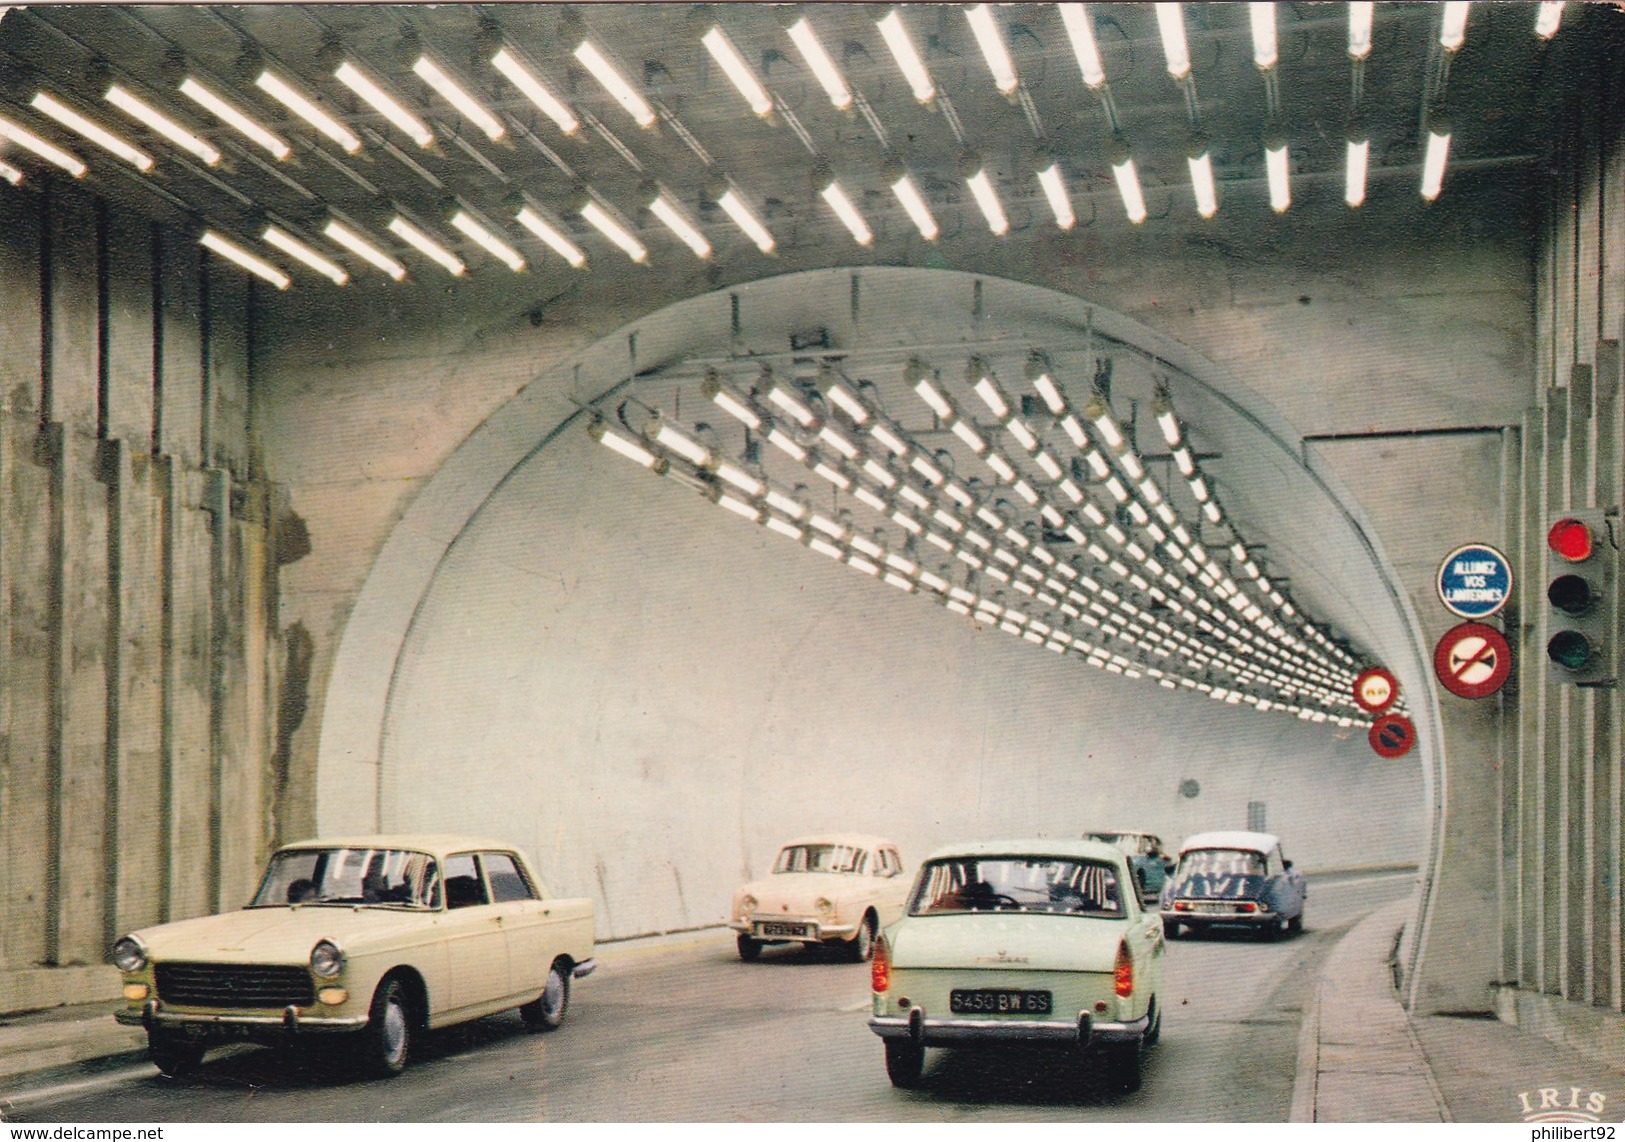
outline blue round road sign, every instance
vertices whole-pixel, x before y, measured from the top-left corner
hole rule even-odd
[[[1494,614],[1503,608],[1511,597],[1512,574],[1509,562],[1501,552],[1485,544],[1467,544],[1450,553],[1440,565],[1437,580],[1438,594],[1445,607],[1458,616],[1469,619],[1481,619]]]

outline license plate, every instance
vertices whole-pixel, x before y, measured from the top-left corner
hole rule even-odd
[[[1223,903],[1197,903],[1194,907],[1197,912],[1207,914],[1217,914],[1230,913],[1235,910],[1231,905]]]
[[[950,1009],[952,1013],[975,1014],[1049,1014],[1052,1009],[1052,997],[1049,991],[1003,989],[955,989],[950,991]]]
[[[758,925],[763,937],[787,937],[802,938],[809,935],[807,925],[785,923],[765,922]]]

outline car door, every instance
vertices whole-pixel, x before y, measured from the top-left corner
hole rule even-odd
[[[489,1002],[508,994],[508,951],[502,916],[493,904],[475,852],[448,855],[442,879],[447,911],[438,919],[444,936],[449,976],[446,1009],[462,1009]],[[443,1006],[436,1001],[437,1012]]]
[[[882,878],[877,901],[877,912],[882,927],[889,925],[901,916],[909,886],[909,878],[904,875],[900,856],[896,848],[882,847],[876,852],[879,862],[878,875]]]
[[[491,892],[492,904],[503,931],[506,961],[507,995],[523,995],[533,998],[543,990],[558,941],[553,931],[559,922],[511,853],[494,851],[480,854]]]

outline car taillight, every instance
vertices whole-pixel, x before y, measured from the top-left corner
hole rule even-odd
[[[871,988],[874,993],[883,994],[888,991],[890,970],[889,947],[885,937],[880,937],[874,944],[871,962]]]
[[[1250,913],[1258,911],[1258,905],[1252,902],[1244,902],[1239,905],[1239,910],[1243,912]]]
[[[1132,994],[1134,985],[1133,959],[1126,940],[1120,942],[1114,967],[1115,994],[1120,997],[1127,997]]]

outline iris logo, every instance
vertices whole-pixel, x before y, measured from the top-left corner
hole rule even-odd
[[[1561,1088],[1548,1087],[1518,1093],[1518,1098],[1523,1121],[1533,1123],[1599,1122],[1606,1106],[1607,1096],[1599,1091],[1587,1092],[1578,1087]]]

